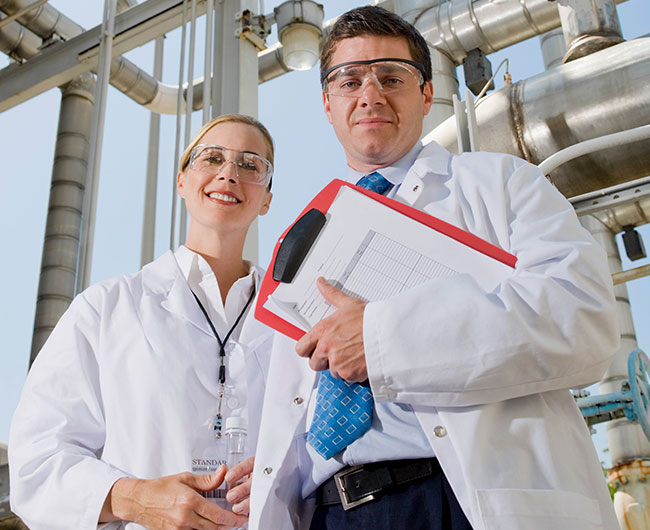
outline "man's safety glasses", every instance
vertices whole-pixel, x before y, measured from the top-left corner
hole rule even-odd
[[[272,164],[266,159],[253,153],[236,151],[216,145],[198,144],[191,152],[188,165],[190,169],[215,176],[225,169],[226,164],[232,163],[239,181],[254,184],[268,186],[273,170]]]
[[[404,59],[382,58],[372,60],[352,62],[348,62],[333,66],[324,72],[321,79],[323,89],[328,95],[351,97],[360,97],[369,82],[373,82],[379,91],[383,94],[389,94],[415,87],[421,86],[424,82],[424,68],[420,63]]]

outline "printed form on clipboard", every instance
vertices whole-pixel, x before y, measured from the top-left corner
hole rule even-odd
[[[322,276],[347,294],[368,301],[377,301],[386,299],[434,279],[448,277],[461,273],[471,274],[482,288],[490,290],[512,273],[516,258],[498,247],[414,208],[341,181],[333,181],[316,197],[278,241],[271,264],[265,276],[256,308],[256,318],[296,340],[317,323],[337,310],[327,303],[316,287],[316,279]]]

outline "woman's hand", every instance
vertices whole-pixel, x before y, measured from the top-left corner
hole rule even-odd
[[[226,470],[225,466],[221,466],[211,475],[197,475],[190,473],[182,473],[150,480],[126,478],[120,479],[113,485],[106,499],[100,517],[100,523],[119,520],[136,522],[148,529],[179,530],[225,530],[245,524],[248,518],[220,507],[201,496],[199,492],[213,490],[223,483]]]
[[[231,485],[237,485],[231,487],[226,496],[226,500],[233,505],[232,509],[235,513],[248,516],[250,508],[250,499],[249,499],[251,488],[252,474],[254,463],[254,457],[250,457],[228,471],[225,477],[226,482]]]

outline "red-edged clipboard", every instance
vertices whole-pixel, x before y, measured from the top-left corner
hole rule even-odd
[[[295,340],[299,340],[306,332],[263,307],[269,297],[281,283],[273,277],[273,271],[281,247],[287,235],[292,229],[305,215],[314,210],[326,214],[342,186],[347,186],[372,199],[477,251],[514,268],[517,260],[515,256],[478,237],[417,209],[389,198],[377,194],[364,188],[336,179],[323,188],[303,210],[298,217],[282,234],[276,243],[271,262],[262,282],[255,310],[255,318],[279,332]]]

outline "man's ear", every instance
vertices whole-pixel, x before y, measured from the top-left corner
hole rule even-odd
[[[432,105],[433,101],[434,88],[433,87],[432,81],[428,81],[424,83],[423,90],[423,107],[424,115],[428,114]]]
[[[273,195],[269,190],[266,195],[259,212],[259,215],[266,215],[266,213],[268,213],[273,196]]]
[[[324,109],[330,123],[331,125],[332,121],[330,107],[330,103],[328,95],[325,91],[322,91],[322,96]]]

